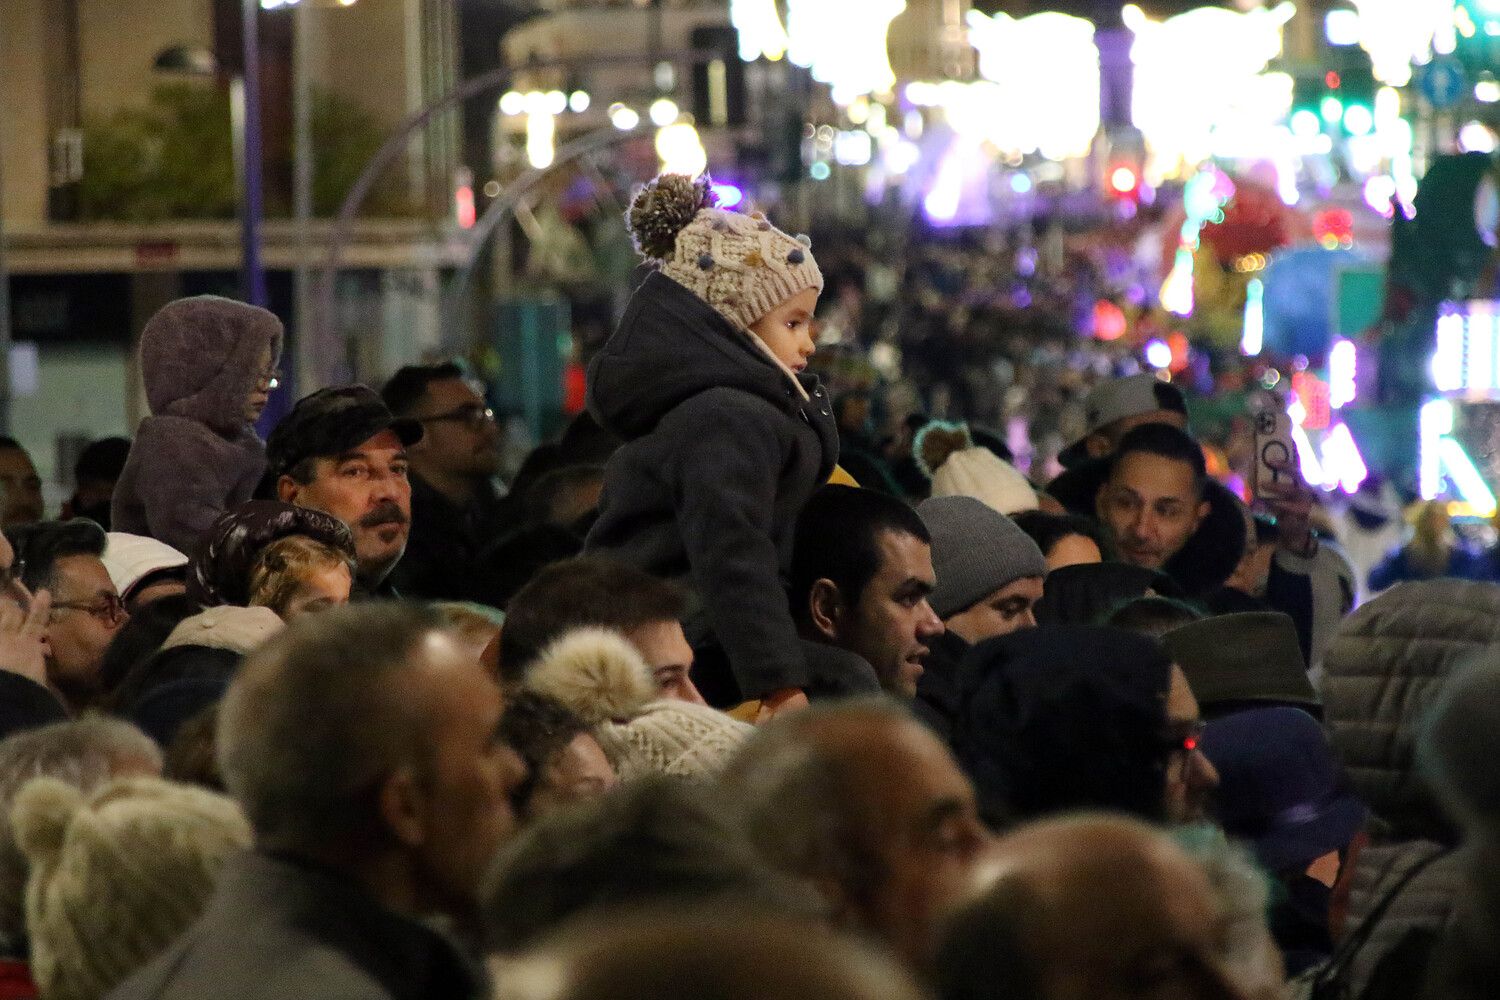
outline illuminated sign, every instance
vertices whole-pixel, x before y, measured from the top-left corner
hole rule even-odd
[[[731,23],[738,33],[740,59],[751,61],[763,56],[772,61],[779,60],[787,52],[788,36],[779,14],[776,0],[730,0],[729,6]]]
[[[1420,434],[1419,487],[1423,499],[1435,499],[1452,489],[1475,516],[1490,517],[1496,513],[1496,498],[1462,445],[1453,435],[1455,424],[1454,403],[1447,399],[1434,399],[1422,406],[1419,420]]]
[[[1437,321],[1436,348],[1431,360],[1431,372],[1434,384],[1439,392],[1487,395],[1500,388],[1500,373],[1496,370],[1500,361],[1500,303],[1485,301],[1470,301],[1460,305],[1448,306]]]
[[[997,86],[990,91],[982,111],[987,138],[1003,151],[1036,152],[1050,159],[1058,160],[1087,155],[1100,125],[1100,67],[1091,21],[1050,11],[1016,19],[1002,12],[989,16],[971,10],[967,15],[969,42],[977,50],[979,74]]]

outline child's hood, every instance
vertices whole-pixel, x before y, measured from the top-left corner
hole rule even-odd
[[[245,425],[245,402],[263,374],[259,367],[266,348],[270,348],[272,366],[279,359],[283,337],[282,323],[270,311],[213,295],[174,300],[155,314],[143,329],[140,345],[140,362],[149,406],[154,416],[171,415],[198,421],[225,435],[235,436]]]
[[[802,403],[784,373],[745,332],[734,328],[718,311],[672,279],[653,271],[634,294],[619,327],[596,356],[589,369],[589,408],[602,427],[629,441],[649,433],[666,413],[687,399],[709,389],[727,387],[748,391],[794,413]],[[817,384],[813,376],[800,376],[804,388]]]

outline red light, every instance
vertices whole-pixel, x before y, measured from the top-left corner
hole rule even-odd
[[[1338,72],[1331,70],[1325,74],[1325,83],[1328,88],[1333,89],[1338,89],[1341,85],[1341,77]]]
[[[455,192],[455,208],[456,220],[459,226],[466,229],[471,228],[476,224],[477,214],[474,193],[471,185],[460,185]]]
[[[1184,751],[1191,752],[1197,750],[1199,743],[1199,738],[1196,736],[1189,736],[1184,739],[1183,745]]]
[[[1093,322],[1094,334],[1100,341],[1113,341],[1127,333],[1127,319],[1122,309],[1116,304],[1108,300],[1102,299],[1097,301],[1093,311]]]

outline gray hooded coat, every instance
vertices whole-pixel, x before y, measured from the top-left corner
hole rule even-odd
[[[808,686],[810,678],[782,584],[797,515],[816,488],[827,482],[838,457],[838,437],[827,394],[813,376],[799,376],[808,400],[750,338],[692,292],[656,271],[636,291],[620,325],[589,369],[589,408],[602,427],[626,441],[607,464],[600,515],[587,540],[586,551],[616,559],[658,576],[683,581],[696,596],[704,613],[688,623],[690,639],[700,641],[710,630],[724,648],[742,696],[750,699],[783,688]]]
[[[249,500],[266,467],[265,448],[245,416],[246,402],[263,374],[259,367],[268,347],[273,366],[280,354],[283,333],[280,321],[270,311],[215,296],[198,296],[169,303],[147,322],[140,341],[140,365],[152,415],[141,423],[113,497],[112,520],[117,531],[150,536],[192,555],[220,513]]]

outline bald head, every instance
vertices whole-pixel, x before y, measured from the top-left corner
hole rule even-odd
[[[878,937],[912,963],[924,963],[930,952],[933,922],[946,912],[971,877],[970,867],[989,837],[978,821],[973,790],[946,748],[905,710],[886,700],[853,702],[796,713],[757,732],[732,762],[724,779],[754,845],[775,868],[812,884],[824,893],[839,922]]]
[[[1221,919],[1205,872],[1167,837],[1144,824],[1122,818],[1082,817],[1031,823],[998,842],[977,867],[987,888],[950,922],[936,962],[943,1000],[1072,1000],[1167,996],[1183,1000],[1240,1000],[1220,953]]]

